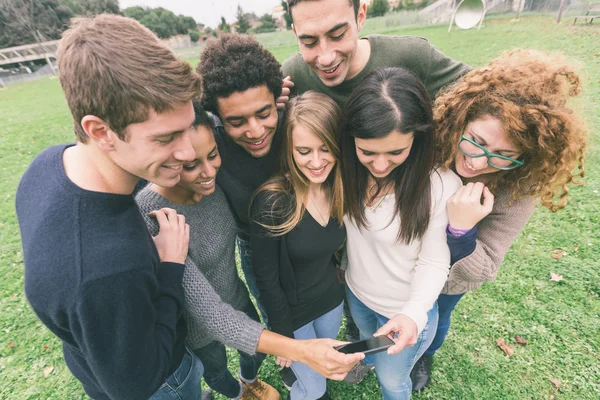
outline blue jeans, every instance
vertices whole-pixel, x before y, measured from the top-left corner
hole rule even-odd
[[[450,325],[451,314],[459,300],[463,297],[465,293],[452,295],[440,294],[437,301],[439,310],[439,317],[438,324],[435,336],[431,344],[424,354],[428,356],[433,356],[438,349],[442,346],[448,332]]]
[[[315,400],[323,396],[326,391],[326,378],[311,369],[308,365],[297,362],[293,362],[291,368],[294,372],[297,378],[291,388],[290,395],[290,400]],[[319,338],[336,338],[340,327],[343,308],[343,302],[334,309],[326,313],[309,323],[294,331],[294,338],[300,340],[305,340]]]
[[[384,351],[370,356],[365,359],[366,364],[374,363],[384,400],[401,400],[410,399],[412,388],[410,373],[414,365],[431,343],[433,339],[438,318],[437,304],[427,313],[428,321],[423,330],[419,335],[415,345],[404,348],[399,354],[389,355]],[[366,339],[370,337],[382,326],[386,323],[389,319],[377,313],[366,306],[347,287],[347,297],[353,318],[360,331],[361,339]]]
[[[256,283],[256,278],[252,266],[252,248],[250,242],[239,237],[237,237],[237,243],[239,255],[240,257],[241,267],[245,277],[246,283],[251,294],[254,297],[264,324],[268,326],[268,320],[266,311],[260,299],[260,292]]]
[[[214,341],[201,348],[192,350],[201,361],[204,367],[204,378],[209,387],[229,398],[238,398],[242,392],[242,388],[238,379],[234,378],[228,369],[226,350],[224,344]],[[266,357],[264,353],[257,353],[253,356],[238,350],[239,356],[240,370],[240,374],[243,379],[247,381],[253,381],[257,376],[259,368]],[[259,317],[251,301],[242,311],[252,319],[260,323]]]
[[[203,367],[202,363],[187,347],[183,359],[178,368],[148,400],[183,400],[192,399],[197,400],[201,399],[202,390],[201,385],[201,380],[203,373]]]

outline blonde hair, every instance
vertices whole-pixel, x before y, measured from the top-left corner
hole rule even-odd
[[[333,156],[336,162],[325,183],[330,190],[330,215],[334,217],[341,226],[343,222],[344,210],[343,189],[340,166],[341,155],[337,142],[341,112],[338,106],[329,96],[313,91],[308,91],[291,99],[286,105],[286,119],[282,133],[281,148],[278,163],[278,175],[264,183],[257,191],[253,200],[264,191],[266,195],[266,203],[271,205],[270,209],[261,211],[257,218],[257,222],[262,226],[268,229],[273,236],[287,235],[301,221],[306,210],[304,200],[308,194],[309,181],[296,164],[293,158],[293,142],[292,133],[297,126],[301,126],[313,133],[322,141],[328,150]],[[273,225],[261,224],[264,220],[284,222]],[[292,201],[288,203],[283,198],[293,193]]]
[[[576,178],[584,176],[584,159],[587,137],[586,125],[577,114],[570,100],[580,94],[582,89],[580,78],[571,64],[560,54],[549,55],[537,51],[518,49],[504,53],[486,66],[471,71],[437,97],[435,104],[434,115],[436,126],[437,161],[447,168],[453,167],[458,144],[468,123],[488,115],[500,120],[510,141],[520,148],[523,166],[509,171],[494,173],[488,185],[492,191],[499,187],[509,188],[513,199],[531,196],[540,198],[543,206],[553,211],[564,208],[568,201],[569,183],[579,184]]]
[[[125,140],[125,129],[129,124],[142,122],[148,119],[150,110],[160,113],[171,110],[190,101],[201,93],[201,80],[188,63],[182,61],[148,29],[132,19],[110,14],[102,14],[94,17],[73,19],[71,27],[63,33],[57,53],[59,72],[59,78],[74,120],[74,126],[78,141],[85,143],[88,137],[79,122],[85,115],[93,115],[104,120],[121,139]]]

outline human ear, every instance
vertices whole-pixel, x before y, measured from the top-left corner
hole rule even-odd
[[[106,122],[100,118],[92,115],[85,115],[81,121],[81,126],[89,138],[100,148],[105,151],[112,151],[114,148],[114,139],[116,136],[110,129],[110,128]]]

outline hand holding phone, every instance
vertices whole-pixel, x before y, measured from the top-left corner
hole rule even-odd
[[[388,348],[388,354],[397,354],[403,349],[408,346],[412,346],[417,343],[418,333],[418,329],[416,323],[409,317],[403,314],[397,314],[379,329],[374,335],[377,337],[385,336],[394,341],[394,345]]]
[[[342,353],[346,354],[359,353],[364,353],[366,357],[366,355],[374,354],[385,350],[394,345],[394,341],[386,336],[377,336],[379,337],[374,337],[364,340],[336,347],[336,350]]]

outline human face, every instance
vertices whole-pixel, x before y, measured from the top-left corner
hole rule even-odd
[[[242,92],[236,92],[227,97],[217,99],[219,116],[227,133],[232,139],[252,156],[256,158],[261,158],[269,153],[278,122],[278,115],[273,94],[265,84]]]
[[[295,4],[292,9],[293,21],[293,30],[297,38],[302,56],[304,60],[326,86],[333,87],[355,76],[361,71],[368,60],[369,45],[367,40],[359,46],[358,34],[363,25],[366,18],[366,4],[361,3],[357,18],[355,18],[354,9],[348,0],[321,0],[317,1],[305,1]]]
[[[212,130],[203,126],[199,126],[195,128],[190,136],[192,145],[195,152],[195,156],[194,160],[184,163],[180,181],[176,187],[187,193],[188,198],[195,195],[206,196],[214,193],[216,175],[221,165],[221,160]]]
[[[307,179],[313,184],[320,184],[324,183],[335,165],[336,161],[334,157],[323,142],[316,134],[300,125],[297,125],[292,132],[293,160],[298,168]]]
[[[194,118],[194,111],[191,101],[185,105],[177,107],[170,111],[159,114],[151,110],[146,121],[128,125],[125,130],[125,140],[119,139],[115,132],[109,130],[108,134],[112,143],[112,149],[108,154],[117,166],[136,179],[140,177],[163,187],[171,187],[178,184],[184,163],[194,159],[194,151],[190,139],[190,131]]]
[[[398,131],[393,131],[384,137],[373,139],[365,139],[355,138],[355,143],[356,153],[359,160],[369,171],[373,177],[381,179],[387,177],[392,171],[406,160],[410,153],[414,137],[413,133],[402,134]]]
[[[470,122],[465,129],[464,136],[472,140],[482,146],[491,153],[495,153],[517,159],[521,154],[519,148],[510,141],[502,125],[501,121],[496,118],[488,115],[482,117]],[[500,170],[489,165],[486,157],[471,157],[456,149],[455,162],[456,172],[463,178],[470,179],[484,175],[500,172]]]

